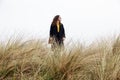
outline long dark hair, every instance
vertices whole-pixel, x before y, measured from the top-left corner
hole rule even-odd
[[[61,15],[56,15],[53,19],[51,26],[52,24],[52,26],[56,25],[57,21],[60,16]],[[60,21],[60,23],[61,23],[61,22]]]

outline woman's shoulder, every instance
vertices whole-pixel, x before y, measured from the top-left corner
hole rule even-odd
[[[55,27],[57,25],[51,24],[51,27]]]
[[[64,26],[62,25],[64,24],[60,23],[61,26]]]

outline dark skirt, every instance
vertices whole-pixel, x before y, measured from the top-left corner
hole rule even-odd
[[[62,38],[57,37],[53,37],[53,43],[51,44],[51,48],[52,50],[56,49],[60,49],[64,48],[64,43]]]

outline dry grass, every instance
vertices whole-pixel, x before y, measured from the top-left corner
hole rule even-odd
[[[68,48],[68,46],[63,50],[56,49],[55,51],[51,51],[47,46],[44,41],[38,40],[30,40],[22,41],[22,39],[18,39],[10,40],[4,44],[4,43],[1,42],[0,45],[0,80],[120,80],[120,37],[118,37],[113,41],[107,40],[103,40],[96,42],[88,46],[85,46],[81,44],[75,45],[76,44],[72,45]]]

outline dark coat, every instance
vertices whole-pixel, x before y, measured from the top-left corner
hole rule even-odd
[[[65,32],[63,24],[60,24],[60,29],[58,33],[57,29],[57,25],[51,25],[50,28],[50,37],[55,37],[56,39],[61,41],[64,36],[65,38]]]

